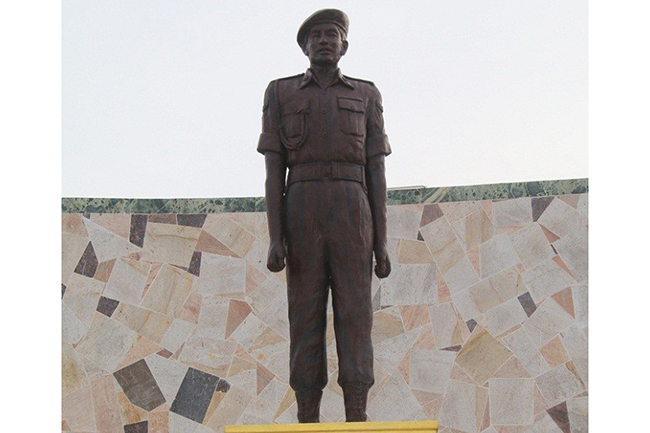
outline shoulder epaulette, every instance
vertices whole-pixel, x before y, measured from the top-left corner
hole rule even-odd
[[[281,81],[298,78],[298,77],[302,77],[304,74],[305,73],[302,73],[298,74],[291,76],[279,78],[273,81]]]
[[[374,83],[374,82],[368,80],[356,78],[345,75],[343,76],[349,80],[350,80],[367,83],[374,87],[376,87]]]

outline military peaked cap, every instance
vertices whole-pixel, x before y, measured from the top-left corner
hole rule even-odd
[[[343,11],[335,9],[323,9],[314,13],[303,22],[298,31],[297,38],[298,45],[301,45],[305,37],[314,25],[324,23],[331,23],[335,24],[347,35],[349,24],[349,18]]]

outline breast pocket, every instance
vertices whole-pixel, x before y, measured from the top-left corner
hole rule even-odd
[[[307,117],[309,114],[309,100],[304,99],[302,100],[296,100],[288,102],[282,106],[282,122],[280,130],[282,142],[289,150],[297,150],[304,142],[307,136]]]
[[[354,98],[350,98],[338,97],[338,104],[341,129],[344,133],[356,136],[363,136],[365,133],[365,109],[363,100]]]

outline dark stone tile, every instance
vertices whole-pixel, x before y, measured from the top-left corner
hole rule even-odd
[[[200,228],[202,227],[208,214],[178,214],[177,217],[178,225],[195,227]]]
[[[74,271],[75,273],[83,275],[91,278],[94,277],[96,271],[98,266],[98,260],[95,253],[91,242],[89,242],[85,250]]]
[[[551,244],[552,249],[557,256],[558,254],[558,253],[553,244]]]
[[[533,221],[536,222],[549,205],[553,201],[554,197],[534,197],[531,199],[532,211]]]
[[[143,359],[114,373],[116,379],[131,403],[148,411],[152,410],[166,402],[164,397],[149,368],[144,359]]]
[[[200,269],[201,263],[202,253],[198,251],[195,251],[191,259],[190,264],[188,268],[188,272],[196,276],[200,276]]]
[[[147,215],[135,214],[131,216],[129,240],[131,243],[140,247],[143,247],[146,230],[147,220],[148,219]]]
[[[566,401],[565,401],[547,410],[547,412],[549,415],[562,431],[564,433],[571,433],[570,424],[568,414]]]
[[[537,307],[536,306],[529,292],[526,292],[518,297],[518,299],[520,303],[529,318],[533,313],[534,313]]]
[[[172,352],[166,349],[162,349],[161,351],[157,352],[157,355],[161,356],[168,359],[169,358],[172,356]]]
[[[225,393],[229,391],[231,386],[226,380],[220,378],[216,386],[216,391]]]
[[[217,384],[220,378],[215,376],[190,367],[187,372],[178,392],[171,406],[170,411],[199,423],[203,422],[206,413],[211,400],[216,389]]]
[[[107,317],[111,317],[114,312],[119,304],[119,301],[108,298],[101,296],[96,310],[101,313],[107,316]]]
[[[148,421],[143,421],[137,423],[124,425],[124,433],[148,433]]]
[[[173,224],[177,224],[176,214],[152,214],[148,216],[148,220],[149,222],[160,223]]]
[[[420,231],[418,231],[417,239],[421,241],[424,241],[424,239]]]
[[[62,289],[62,293],[61,298],[63,298],[65,294],[66,288],[67,288],[66,285],[62,284],[61,283]]]
[[[451,346],[446,348],[440,349],[443,350],[457,352],[459,352],[460,351],[462,346],[460,345],[454,345],[456,346]]]
[[[422,227],[434,221],[443,216],[443,213],[438,204],[428,204],[423,207],[423,211],[421,220],[420,227]]]
[[[467,325],[470,332],[470,333],[473,332],[473,331],[477,324],[476,320],[472,319],[470,319],[470,320],[466,322],[466,326]]]

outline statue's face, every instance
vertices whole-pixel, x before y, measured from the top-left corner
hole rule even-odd
[[[334,24],[328,23],[314,25],[310,30],[304,43],[303,50],[304,54],[309,57],[310,63],[323,66],[332,65],[336,65],[347,50],[348,42],[343,40],[341,30]]]

